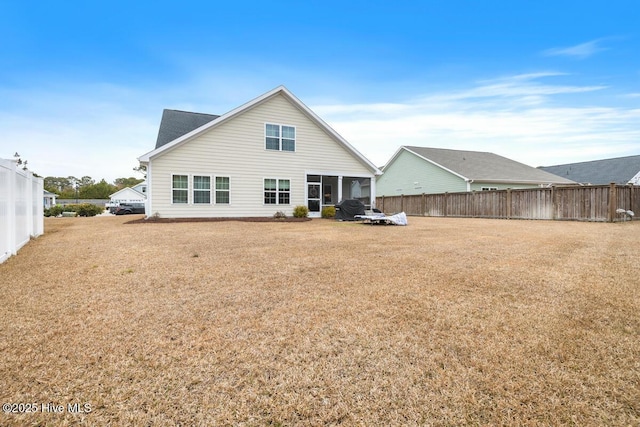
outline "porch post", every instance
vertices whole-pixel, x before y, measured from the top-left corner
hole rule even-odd
[[[370,200],[371,208],[372,210],[377,207],[376,206],[376,182],[375,177],[371,177],[370,180]]]
[[[343,200],[342,189],[343,180],[343,176],[339,175],[341,176],[338,176],[338,202],[340,202]]]

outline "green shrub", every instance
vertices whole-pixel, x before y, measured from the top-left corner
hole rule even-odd
[[[82,203],[84,204],[80,204],[76,212],[79,216],[90,217],[98,215],[103,213],[104,212],[104,208],[96,205],[87,203]]]
[[[44,210],[44,216],[47,217],[52,217],[50,216],[56,217],[62,214],[63,210],[64,210],[62,206],[58,205],[57,205]]]
[[[63,210],[65,212],[76,212],[78,216],[89,217],[95,216],[102,213],[104,210],[104,208],[93,204],[87,203],[80,204],[71,204],[64,207]]]
[[[299,205],[293,208],[293,216],[296,218],[305,218],[308,216],[309,210],[307,206],[301,205]]]
[[[324,218],[334,218],[336,213],[335,207],[331,206],[327,206],[323,208],[321,212],[321,217]]]
[[[77,212],[78,206],[81,206],[78,204],[69,204],[62,207],[63,211],[64,212]]]

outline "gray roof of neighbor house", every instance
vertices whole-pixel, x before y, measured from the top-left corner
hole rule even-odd
[[[161,121],[155,148],[158,148],[200,127],[205,124],[221,116],[208,114],[182,111],[178,110],[164,109]]]
[[[626,184],[640,172],[640,155],[614,158],[583,162],[551,166],[539,167],[544,171],[582,183],[589,183],[595,185],[603,185],[612,183],[621,184]]]
[[[403,146],[408,150],[467,179],[484,182],[544,183],[563,184],[576,184],[572,180],[554,175],[544,171],[489,152],[484,152],[408,146]]]

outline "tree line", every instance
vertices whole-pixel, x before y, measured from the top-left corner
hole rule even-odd
[[[103,179],[96,183],[95,180],[88,176],[77,178],[73,176],[63,177],[54,177],[50,176],[44,178],[44,189],[50,192],[57,194],[59,199],[108,199],[110,195],[126,187],[132,187],[145,180],[144,179],[132,177],[115,179],[113,183],[109,183]],[[16,152],[13,156],[18,167],[24,170],[28,170],[27,166],[28,161],[21,158],[20,154]],[[146,166],[140,165],[132,169],[135,171],[141,173],[146,177]],[[34,176],[39,177],[41,176],[32,171]]]
[[[113,183],[109,183],[103,179],[96,183],[95,180],[88,176],[77,178],[73,176],[67,177],[44,177],[44,189],[50,192],[57,194],[60,199],[108,199],[110,195],[126,187],[132,187],[145,180],[133,177],[115,179]]]

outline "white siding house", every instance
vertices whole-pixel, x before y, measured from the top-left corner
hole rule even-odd
[[[176,117],[195,120],[191,128],[162,122],[156,148],[140,157],[140,163],[147,166],[147,215],[165,217],[260,217],[273,216],[279,210],[290,216],[296,205],[308,205],[312,217],[320,216],[322,207],[335,204],[345,199],[358,198],[371,208],[375,203],[375,177],[382,172],[284,87],[280,86],[221,116],[165,110],[162,118]],[[179,129],[185,133],[179,136],[175,133],[167,140],[165,131]]]
[[[146,198],[145,194],[130,187],[126,187],[110,195],[110,202],[112,205],[116,205],[120,203],[144,203]],[[139,188],[141,187],[135,186]]]
[[[130,188],[136,191],[143,194],[146,197],[147,184],[146,181],[143,181]]]
[[[54,193],[52,193],[46,190],[43,190],[43,205],[44,209],[49,209],[54,206],[56,205],[56,197],[58,197],[58,195]]]

